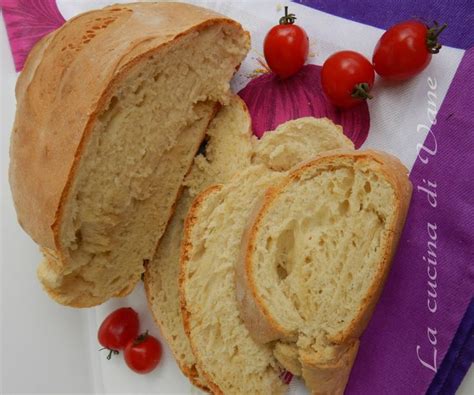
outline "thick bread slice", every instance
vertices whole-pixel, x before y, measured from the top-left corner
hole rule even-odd
[[[20,224],[42,248],[47,257],[39,269],[39,277],[48,293],[60,303],[80,307],[96,305],[111,297],[131,291],[143,271],[143,261],[150,260],[168,221],[180,187],[218,102],[228,103],[229,81],[248,50],[250,37],[237,22],[207,10],[182,3],[134,3],[112,6],[79,15],[41,41],[32,51],[17,84],[17,113],[11,141],[10,183]]]
[[[146,267],[144,281],[147,298],[151,312],[161,331],[168,343],[183,373],[198,387],[206,389],[205,379],[198,375],[195,358],[185,334],[179,305],[178,282],[180,247],[183,234],[184,221],[193,200],[197,193],[215,182],[227,182],[234,173],[249,166],[254,142],[250,127],[250,116],[244,102],[236,95],[228,105],[221,108],[211,123],[207,132],[207,142],[204,154],[196,156],[190,172],[185,179],[186,186],[177,202],[175,211],[159,244],[153,259]]]
[[[276,186],[270,187],[255,208],[242,242],[242,255],[237,270],[237,296],[242,317],[255,340],[261,343],[276,341],[275,356],[289,370],[302,375],[314,394],[343,394],[358,347],[358,339],[367,325],[384,284],[406,216],[412,189],[407,170],[396,158],[381,152],[334,151],[326,153],[294,170]]]
[[[235,293],[234,266],[238,259],[242,234],[253,205],[263,191],[270,185],[281,179],[292,166],[325,150],[343,147],[352,148],[352,142],[343,136],[341,128],[324,119],[308,119],[287,122],[276,131],[267,133],[258,143],[253,155],[251,166],[239,173],[223,186],[214,186],[201,193],[195,200],[186,219],[180,266],[180,292],[184,325],[197,361],[197,366],[205,377],[211,390],[216,393],[235,394],[249,393],[256,394],[280,393],[286,389],[279,378],[280,368],[273,356],[271,347],[255,343],[239,317]],[[293,154],[283,161],[279,160],[287,149]],[[281,171],[271,170],[276,167]]]

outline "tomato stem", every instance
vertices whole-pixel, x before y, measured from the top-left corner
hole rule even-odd
[[[438,54],[442,46],[438,41],[439,36],[448,25],[445,23],[441,26],[437,23],[439,22],[434,21],[432,26],[431,27],[427,25],[428,32],[427,30],[427,32],[426,43],[428,51],[432,54]]]
[[[374,97],[368,92],[370,91],[370,87],[368,83],[360,83],[355,85],[351,95],[353,98],[357,98],[365,100],[366,99],[371,99]]]
[[[118,355],[119,353],[119,351],[114,349],[110,349],[105,347],[100,349],[99,350],[99,351],[106,350],[110,351],[109,352],[106,358],[107,360],[111,360],[113,354],[114,355]]]
[[[149,335],[148,330],[138,336],[134,341],[134,344],[135,346],[140,344],[140,343],[144,342]]]
[[[288,14],[288,6],[285,6],[285,14],[284,16],[280,18],[279,23],[280,25],[293,24],[297,18],[296,18],[295,14]]]

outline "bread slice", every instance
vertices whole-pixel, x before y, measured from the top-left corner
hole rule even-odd
[[[146,267],[144,282],[149,308],[163,335],[166,339],[183,373],[198,387],[207,389],[205,379],[199,375],[195,364],[196,362],[184,330],[179,304],[178,285],[179,257],[185,217],[196,194],[213,183],[228,181],[234,173],[249,166],[254,142],[250,127],[250,117],[244,102],[236,95],[228,105],[221,108],[211,123],[206,135],[208,140],[203,154],[196,156],[190,172],[185,179],[185,187],[176,205],[176,209],[159,244],[153,259]]]
[[[241,259],[237,268],[237,295],[242,319],[255,340],[260,344],[276,341],[274,355],[287,369],[302,376],[314,394],[343,394],[358,347],[358,339],[366,327],[384,284],[406,216],[412,189],[407,170],[396,158],[384,153],[373,151],[332,151],[296,168],[276,186],[268,188],[261,201],[257,203],[243,239]]]
[[[46,258],[37,273],[47,292],[58,302],[75,307],[98,305],[111,297],[130,293],[143,271],[143,262],[151,259],[170,216],[181,185],[218,103],[227,103],[229,99],[229,81],[249,48],[249,36],[237,22],[205,9],[181,3],[161,3],[115,5],[79,15],[41,41],[32,51],[17,84],[17,113],[11,141],[10,183],[20,224],[42,248]]]
[[[353,147],[352,142],[343,136],[341,128],[326,119],[305,118],[284,124],[275,131],[266,133],[256,146],[252,158],[252,165],[238,173],[224,186],[212,186],[197,196],[186,218],[180,265],[180,293],[184,326],[197,362],[197,367],[204,376],[210,389],[216,393],[235,394],[250,393],[254,394],[283,393],[286,387],[279,378],[280,368],[275,359],[271,347],[254,342],[239,316],[235,294],[234,267],[238,259],[242,233],[253,205],[265,188],[281,179],[292,166],[328,149]]]
[[[177,203],[175,212],[163,236],[153,259],[147,266],[144,279],[146,293],[150,309],[154,318],[167,341],[182,371],[198,387],[205,388],[205,379],[199,375],[194,355],[184,331],[178,296],[178,284],[179,256],[185,218],[194,197],[209,185],[228,181],[232,175],[247,168],[252,164],[264,163],[270,168],[276,168],[288,152],[304,152],[309,147],[331,136],[333,137],[324,143],[324,147],[350,146],[350,143],[333,123],[326,119],[303,118],[285,123],[274,132],[269,132],[263,140],[257,144],[250,131],[250,118],[245,104],[236,96],[228,106],[223,107],[211,124],[207,134],[208,141],[204,155],[198,155],[184,183],[186,185]],[[297,153],[290,158],[298,158]],[[287,160],[291,167],[292,162]]]

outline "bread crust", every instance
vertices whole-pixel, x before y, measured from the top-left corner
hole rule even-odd
[[[270,187],[256,204],[249,218],[249,224],[244,231],[241,245],[239,263],[234,267],[235,271],[236,297],[240,314],[252,338],[259,343],[267,343],[279,339],[292,337],[290,333],[271,317],[268,311],[263,305],[258,303],[259,297],[256,292],[256,288],[250,274],[250,265],[246,263],[250,259],[251,251],[253,251],[255,246],[253,237],[256,233],[252,224],[256,224],[261,216],[261,211],[275,191],[275,187]]]
[[[104,110],[114,89],[128,74],[133,67],[148,57],[155,55],[180,38],[215,24],[240,26],[237,22],[202,8],[180,3],[136,3],[109,7],[99,10],[87,12],[69,20],[64,26],[42,39],[29,55],[16,87],[17,111],[11,142],[10,182],[20,224],[39,245],[60,251],[59,235],[63,207],[74,179],[78,164],[98,115]],[[109,27],[87,44],[75,42],[100,18],[106,21],[110,17]],[[127,29],[127,34],[117,38],[106,30]],[[87,60],[91,54],[86,45],[94,45],[94,63]],[[149,21],[163,19],[162,29],[158,30],[156,22],[151,27]],[[68,43],[80,50],[67,53]],[[62,64],[58,59],[72,57]],[[119,48],[115,51],[110,51],[112,45]],[[97,56],[95,52],[100,53],[107,56]]]
[[[175,351],[172,347],[171,350],[178,365],[183,374],[190,380],[193,385],[197,387],[206,392],[210,392],[210,390],[202,379],[195,365],[186,365],[179,357],[175,352]],[[145,270],[144,275],[144,287],[149,311],[153,312],[151,298],[152,290],[151,292],[150,286],[149,271]],[[153,320],[169,344],[170,343],[162,328],[161,322],[157,318],[152,312]],[[146,269],[149,263],[145,263],[145,269]]]
[[[195,364],[188,364],[184,362],[173,345],[170,330],[160,319],[161,311],[153,308],[153,303],[152,301],[153,295],[157,290],[158,286],[149,269],[150,265],[159,263],[154,259],[145,265],[144,282],[145,293],[147,300],[148,307],[151,312],[156,325],[160,328],[161,333],[165,338],[181,370],[185,376],[189,378],[192,383],[203,390],[209,392],[210,390],[206,385],[204,380],[200,375],[198,370]],[[251,128],[250,115],[246,106],[242,99],[238,96],[234,97],[235,102],[246,115],[248,118],[248,127],[247,131],[249,143],[252,143],[252,132]],[[174,207],[175,208],[180,198],[179,196]],[[182,186],[180,193],[184,190],[186,188]],[[176,278],[176,286],[178,286],[178,278]],[[223,107],[219,106],[219,108],[216,112]],[[209,143],[212,144],[212,137]],[[170,221],[173,220],[171,216]]]
[[[333,150],[319,155],[314,159],[299,166],[290,173],[279,185],[268,189],[255,209],[243,238],[241,259],[236,270],[236,279],[239,291],[238,298],[241,316],[256,341],[265,343],[279,339],[290,340],[295,335],[279,325],[269,312],[257,291],[256,282],[252,275],[252,258],[258,231],[267,212],[278,195],[287,185],[301,177],[307,169],[325,163],[332,164],[336,167],[338,159],[351,158],[358,160],[366,160],[370,158],[380,164],[380,170],[392,185],[395,192],[395,210],[394,221],[390,226],[386,244],[388,248],[384,253],[382,261],[371,285],[354,319],[345,330],[327,340],[336,345],[351,345],[343,360],[336,363],[341,367],[338,373],[339,379],[336,383],[338,388],[332,388],[338,393],[342,393],[348,378],[357,350],[355,343],[366,328],[382,290],[390,269],[392,259],[396,251],[397,244],[402,231],[409,205],[412,190],[412,186],[407,176],[408,170],[402,165],[398,159],[388,154],[372,150],[364,151],[342,150]],[[302,360],[302,367],[304,374],[313,382],[320,376],[324,374],[325,367],[307,360]]]
[[[313,395],[343,395],[350,375],[351,370],[359,348],[359,339],[351,341],[337,359],[329,362],[326,361],[322,363],[310,357],[304,356],[301,357],[302,371],[302,376],[307,386],[310,388]]]
[[[17,111],[11,140],[9,178],[19,223],[39,246],[54,251],[57,258],[54,264],[63,271],[70,265],[61,244],[63,218],[80,163],[99,115],[107,108],[116,88],[137,65],[151,57],[164,52],[169,46],[190,35],[196,34],[212,25],[231,26],[248,35],[237,22],[206,9],[182,3],[134,3],[112,6],[78,15],[67,22],[62,27],[43,38],[31,51],[16,87]],[[53,289],[47,289],[48,293],[60,303],[78,307],[89,307],[105,300],[94,300],[93,295],[84,295],[84,300],[69,301]],[[127,286],[118,295],[123,296],[133,289],[135,283]]]
[[[183,319],[184,330],[190,342],[191,347],[197,360],[197,369],[199,369],[199,363],[200,355],[194,343],[189,322],[190,318],[190,313],[188,309],[184,292],[185,270],[190,258],[190,252],[192,249],[191,234],[193,226],[196,224],[199,210],[200,210],[203,203],[209,196],[220,191],[224,185],[213,185],[204,190],[195,198],[186,218],[184,226],[184,231],[183,240],[181,245],[180,264],[180,272],[178,280],[181,312]],[[217,395],[223,395],[224,393],[220,388],[213,380],[205,370],[200,369],[199,373],[203,375],[207,383],[210,390]]]

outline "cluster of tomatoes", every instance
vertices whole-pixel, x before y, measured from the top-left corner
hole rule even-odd
[[[435,22],[431,28],[418,20],[411,20],[394,25],[383,34],[376,45],[371,62],[360,53],[353,51],[342,51],[335,53],[328,58],[323,65],[321,73],[321,80],[323,91],[331,102],[338,107],[346,108],[354,106],[366,99],[372,98],[370,91],[374,85],[375,72],[383,78],[398,81],[406,80],[420,73],[430,63],[432,54],[438,53],[441,47],[437,40],[441,32],[447,27],[446,23],[440,26]],[[275,26],[267,33],[264,43],[264,54],[268,65],[272,71],[282,78],[287,78],[299,71],[307,60],[309,49],[309,39],[304,29],[294,23],[296,19],[295,14],[288,14],[288,7],[285,7],[285,15],[280,19],[279,24]]]
[[[124,358],[127,365],[134,371],[141,374],[149,373],[157,366],[161,358],[162,352],[162,348],[160,343],[157,339],[146,332],[139,335],[139,320],[138,315],[131,307],[124,307],[116,310],[107,316],[101,325],[98,332],[98,342],[109,352],[107,359],[111,358],[113,354],[119,354],[119,350],[124,350]]]

